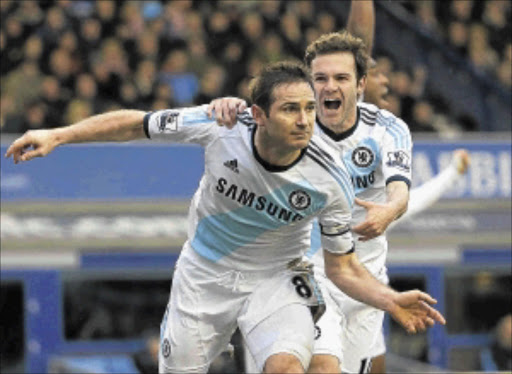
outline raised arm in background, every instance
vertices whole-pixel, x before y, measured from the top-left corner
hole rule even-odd
[[[346,29],[352,34],[363,39],[369,54],[371,56],[373,45],[375,29],[375,13],[373,0],[359,0],[357,1],[351,1],[350,13],[349,14]]]

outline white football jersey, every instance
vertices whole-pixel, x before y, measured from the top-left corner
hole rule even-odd
[[[343,160],[350,174],[354,189],[357,197],[363,200],[381,203],[386,203],[386,185],[393,181],[403,181],[410,186],[411,177],[412,143],[410,132],[407,125],[401,120],[388,111],[379,108],[372,104],[364,103],[358,103],[358,112],[356,125],[344,133],[336,134],[318,122],[314,131],[332,148],[338,150],[338,158]],[[387,252],[387,242],[385,234],[366,242],[357,241],[358,236],[354,232],[354,238],[356,242],[356,253],[359,259],[375,275],[383,269]],[[312,247],[308,253],[309,257],[313,256],[313,261],[319,268],[323,268],[323,258],[317,228],[313,230]],[[356,204],[354,207],[351,225],[355,226],[366,218],[366,209]]]
[[[354,193],[348,172],[334,151],[319,136],[314,136],[309,145],[292,165],[286,167],[271,165],[260,158],[254,146],[255,126],[248,112],[240,115],[237,125],[231,130],[217,125],[215,121],[207,117],[205,106],[159,111],[147,114],[144,120],[144,127],[147,137],[185,143],[198,143],[205,148],[205,171],[190,206],[188,239],[184,246],[184,251],[193,250],[205,258],[236,270],[259,270],[283,267],[290,261],[301,257],[310,248],[312,220],[317,217],[322,233],[321,238],[322,248],[336,253],[347,253],[353,250],[353,240],[349,229]],[[170,160],[167,162],[186,162],[186,160]]]

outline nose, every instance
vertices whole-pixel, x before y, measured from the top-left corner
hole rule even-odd
[[[336,81],[332,78],[328,78],[325,85],[325,90],[332,91],[336,89],[337,88],[335,82]]]
[[[302,127],[307,127],[308,125],[308,115],[305,109],[302,109],[300,112],[299,116],[297,119],[297,126]]]
[[[381,78],[381,80],[384,85],[388,86],[389,84],[389,80],[387,76],[385,74],[381,73],[380,72]]]

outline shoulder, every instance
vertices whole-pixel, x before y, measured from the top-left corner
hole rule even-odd
[[[368,122],[368,120],[372,120],[370,121],[374,123],[377,115],[380,110],[378,107],[373,104],[362,102],[358,102],[357,105],[360,111],[362,121]]]
[[[375,107],[377,110],[376,115],[378,124],[388,127],[400,127],[404,128],[408,130],[408,125],[400,118],[395,115],[389,111],[385,109],[382,109]]]
[[[350,176],[343,161],[340,157],[338,152],[334,149],[319,136],[317,135],[313,135],[306,151],[305,158],[311,162],[314,168],[318,168],[324,171],[323,178],[320,178],[320,172],[316,171],[312,173],[316,182],[321,183],[325,182],[340,189],[343,193],[348,201],[352,202],[354,198]]]

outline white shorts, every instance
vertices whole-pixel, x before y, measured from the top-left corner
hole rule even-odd
[[[289,353],[295,355],[306,369],[309,364],[313,350],[314,324],[309,306],[315,296],[313,291],[305,294],[303,284],[292,283],[292,279],[296,280],[297,274],[285,267],[279,271],[253,272],[240,272],[221,266],[201,257],[192,250],[184,249],[177,263],[168,306],[161,325],[159,364],[159,373],[206,373],[211,363],[227,346],[233,333],[238,326],[259,369],[263,369],[266,359],[271,355],[278,353]]]
[[[317,324],[320,329],[320,336],[315,341],[314,354],[329,354],[339,358],[342,364],[342,372],[354,373],[369,372],[371,358],[378,356],[385,353],[385,345],[382,331],[384,312],[380,310],[351,298],[342,292],[329,280],[322,274],[315,274],[321,288],[327,308],[326,312]],[[382,277],[382,281],[386,281],[388,277]]]

